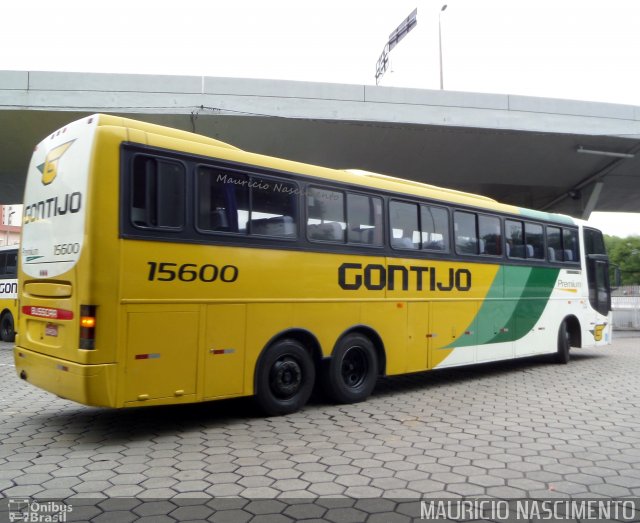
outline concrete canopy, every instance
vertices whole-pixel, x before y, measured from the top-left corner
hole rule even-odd
[[[336,168],[358,168],[482,194],[516,205],[586,217],[592,211],[640,212],[640,107],[516,96],[300,82],[197,77],[0,71],[0,203],[20,203],[26,171],[33,146],[49,133],[82,116],[98,112],[117,114],[204,134],[253,152]]]

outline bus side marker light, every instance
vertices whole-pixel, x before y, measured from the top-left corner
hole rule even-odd
[[[135,355],[135,359],[137,360],[156,359],[160,358],[161,355],[158,353],[151,353],[149,354],[139,354]]]
[[[500,331],[501,333],[505,333],[509,332],[509,329],[507,328],[501,328]]]
[[[56,364],[56,369],[59,370],[67,372],[69,371],[68,367],[60,364],[58,364],[57,366]]]
[[[210,349],[209,351],[211,355],[231,354],[235,353],[235,349]]]

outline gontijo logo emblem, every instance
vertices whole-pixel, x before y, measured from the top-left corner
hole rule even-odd
[[[594,330],[590,331],[594,337],[595,342],[596,341],[601,341],[602,339],[604,330],[607,325],[607,323],[603,323],[605,324],[599,324],[595,325]]]
[[[42,174],[42,183],[45,185],[49,185],[56,178],[57,174],[58,161],[65,153],[73,143],[75,139],[72,140],[54,148],[48,153],[43,164],[38,165],[37,168]]]

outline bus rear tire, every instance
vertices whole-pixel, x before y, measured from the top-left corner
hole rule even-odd
[[[258,368],[256,386],[256,400],[261,410],[266,414],[272,416],[282,415],[296,412],[306,404],[313,390],[315,379],[315,367],[311,355],[301,343],[293,339],[283,339],[268,348],[265,354],[261,357]]]
[[[14,322],[12,314],[8,312],[3,315],[0,321],[0,337],[1,341],[6,342],[14,342],[15,338]]]
[[[567,364],[570,360],[570,346],[571,338],[569,330],[567,325],[567,321],[565,319],[559,327],[557,345],[557,351],[555,355],[555,362],[561,364]]]
[[[378,362],[374,346],[370,339],[361,334],[354,333],[346,336],[339,341],[329,362],[323,370],[322,387],[326,396],[338,403],[357,403],[367,399],[375,386],[378,374]]]

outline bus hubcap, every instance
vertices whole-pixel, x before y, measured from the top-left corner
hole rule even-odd
[[[300,366],[297,361],[289,357],[284,357],[275,362],[271,371],[271,386],[272,390],[277,397],[284,399],[289,398],[295,394],[301,386],[302,380],[302,371]]]
[[[342,364],[342,377],[345,384],[351,388],[360,386],[366,377],[368,369],[368,365],[366,356],[363,350],[359,347],[352,347],[347,350],[344,356]]]

